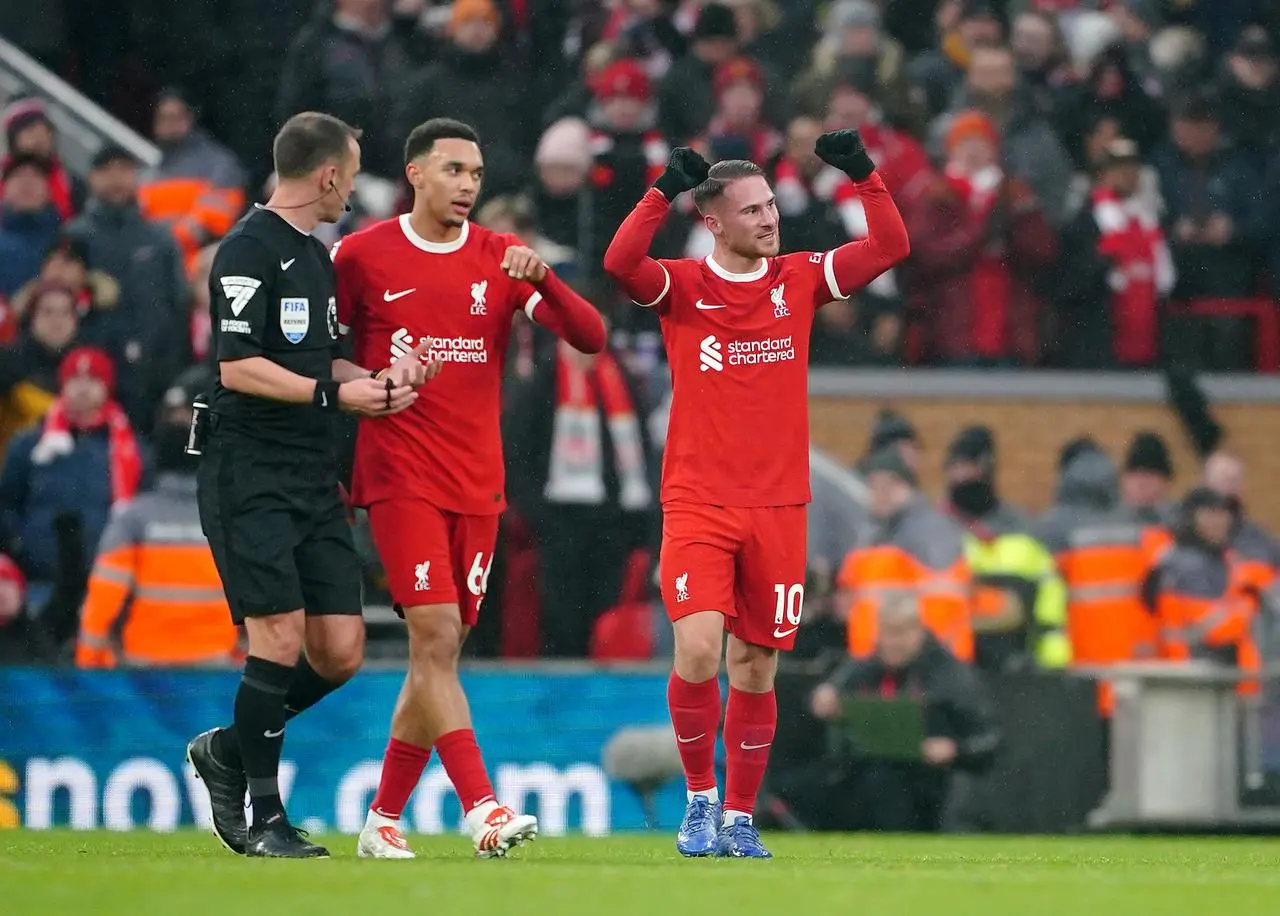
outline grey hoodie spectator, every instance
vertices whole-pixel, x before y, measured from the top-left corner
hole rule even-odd
[[[1005,37],[1003,25],[992,4],[986,0],[945,0],[937,6],[936,23],[939,35],[937,48],[920,54],[910,61],[906,72],[907,80],[919,102],[924,105],[930,117],[936,116],[947,110],[955,93],[962,84],[974,49],[998,43]]]
[[[994,121],[1000,133],[1004,172],[1020,179],[1032,189],[1051,225],[1061,227],[1066,220],[1067,198],[1072,176],[1070,159],[1048,120],[1038,113],[1028,90],[1019,84],[1014,59],[1010,49],[1003,47],[980,47],[973,52],[964,85],[955,98],[952,113],[971,108],[984,113]],[[936,120],[931,128],[931,144],[940,159],[950,125],[951,114]]]

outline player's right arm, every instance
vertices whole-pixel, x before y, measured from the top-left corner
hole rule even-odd
[[[310,403],[324,410],[343,410],[363,414],[390,413],[385,385],[368,377],[340,383],[335,380],[319,380],[294,373],[265,356],[264,344],[268,309],[278,272],[275,256],[256,240],[241,235],[223,244],[216,256],[210,278],[213,319],[218,328],[217,355],[221,385],[232,392],[299,405]],[[391,407],[403,409],[416,400],[416,392],[407,386],[391,391]]]
[[[666,169],[620,226],[604,255],[604,269],[636,303],[645,307],[657,307],[670,290],[671,280],[669,272],[660,262],[648,256],[648,250],[669,209],[671,202],[683,191],[691,190],[707,178],[709,166],[699,154],[687,147],[679,147],[672,152]]]

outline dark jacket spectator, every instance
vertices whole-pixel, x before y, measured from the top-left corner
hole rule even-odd
[[[188,291],[183,258],[171,234],[163,227],[146,221],[137,204],[138,172],[136,160],[123,149],[108,147],[95,156],[90,176],[91,196],[83,214],[68,227],[67,234],[85,244],[89,268],[110,274],[120,283],[120,305],[113,311],[111,336],[123,360],[120,371],[120,398],[136,428],[144,432],[150,428],[157,399],[183,365],[188,350]]]
[[[450,27],[451,43],[440,50],[439,60],[424,70],[408,85],[397,88],[394,134],[402,142],[416,125],[433,117],[454,117],[475,126],[480,136],[485,159],[484,193],[491,196],[517,190],[527,176],[527,160],[532,150],[537,121],[529,117],[529,83],[510,55],[498,44],[500,17],[493,0],[460,0],[454,3]]]
[[[1170,241],[1179,278],[1176,294],[1179,298],[1199,296],[1240,296],[1253,292],[1256,267],[1255,247],[1260,240],[1263,207],[1256,194],[1262,178],[1246,156],[1227,147],[1221,140],[1219,107],[1214,99],[1201,95],[1182,100],[1173,111],[1171,141],[1157,153],[1155,161],[1166,206]]]
[[[937,5],[935,23],[939,37],[935,48],[917,55],[908,63],[906,74],[908,84],[924,106],[929,117],[935,117],[948,109],[970,66],[972,53],[975,48],[999,43],[1003,37],[1003,26],[992,4],[986,0],[962,0],[962,2],[942,2]]]
[[[1020,178],[1004,173],[999,164],[999,140],[993,122],[976,111],[956,116],[948,133],[948,170],[927,195],[904,202],[907,223],[913,237],[908,306],[924,334],[926,353],[955,364],[1037,364],[1041,358],[1043,309],[1038,293],[1038,280],[1057,255],[1057,239],[1034,194]]]
[[[139,489],[144,467],[143,453],[123,411],[113,399],[114,371],[110,358],[101,351],[82,347],[69,353],[59,369],[60,397],[39,425],[17,436],[7,451],[0,474],[0,528],[7,543],[16,546],[16,557],[30,579],[52,585],[59,573],[58,518],[65,516],[78,516],[89,560],[113,507],[130,499]]]
[[[813,49],[811,65],[792,85],[792,94],[799,112],[817,116],[824,111],[836,81],[842,73],[865,73],[867,85],[874,90],[890,121],[899,127],[914,131],[922,130],[928,121],[923,105],[912,102],[905,75],[905,53],[901,45],[881,29],[880,12],[873,0],[842,0],[830,7],[824,18],[824,35]]]
[[[49,195],[49,163],[45,160],[29,153],[7,158],[0,174],[3,184],[3,196],[0,200],[0,297],[8,298],[37,275],[44,255],[58,234],[61,218]]]
[[[535,212],[539,231],[548,240],[577,252],[583,244],[593,251],[607,244],[604,227],[596,225],[594,207],[584,207],[583,196],[589,194],[587,183],[592,171],[591,129],[587,123],[579,118],[567,117],[552,124],[539,140],[534,159],[536,178],[529,196]],[[594,243],[581,237],[584,231],[599,240]]]
[[[706,129],[715,110],[713,79],[717,68],[740,52],[735,19],[732,10],[720,3],[709,3],[701,8],[692,36],[689,53],[672,64],[658,89],[659,124],[665,137],[675,145],[686,145]]]
[[[391,4],[338,1],[302,29],[289,48],[282,73],[276,105],[276,119],[279,124],[300,111],[319,110],[336,116],[365,131],[361,141],[364,170],[390,179],[401,173],[403,144],[407,134],[391,121],[393,101],[401,96],[420,65],[426,62],[430,49],[429,41],[417,30],[416,21],[389,17],[384,10]]]
[[[1218,91],[1223,132],[1239,149],[1250,152],[1264,162],[1280,140],[1280,105],[1276,102],[1280,93],[1280,71],[1274,46],[1266,31],[1259,26],[1251,26],[1243,31],[1237,43],[1224,60],[1218,82]]]
[[[1117,45],[1109,48],[1096,58],[1085,80],[1078,86],[1068,90],[1061,107],[1059,125],[1068,151],[1077,163],[1084,164],[1084,136],[1100,117],[1113,117],[1118,123],[1122,135],[1135,141],[1144,155],[1151,153],[1165,133],[1166,121],[1161,106],[1144,91],[1137,76],[1130,67],[1124,49]]]

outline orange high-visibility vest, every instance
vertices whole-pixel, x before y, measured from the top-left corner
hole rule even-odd
[[[837,577],[837,585],[854,593],[848,619],[848,645],[851,655],[862,658],[871,655],[875,649],[879,611],[885,602],[901,595],[911,595],[918,603],[922,622],[958,659],[972,661],[974,654],[974,641],[969,602],[969,571],[962,558],[945,570],[930,569],[903,548],[891,543],[853,549],[847,556]]]

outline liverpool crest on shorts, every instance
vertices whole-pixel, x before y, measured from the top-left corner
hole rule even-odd
[[[286,340],[293,344],[298,344],[306,337],[309,329],[310,312],[308,299],[303,297],[281,298],[280,303],[280,328]]]

